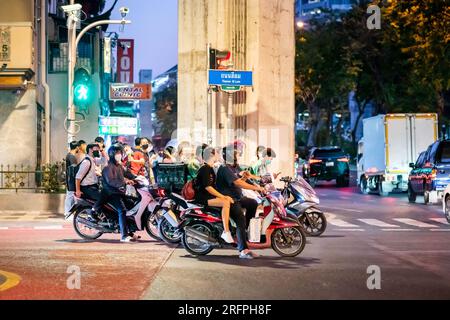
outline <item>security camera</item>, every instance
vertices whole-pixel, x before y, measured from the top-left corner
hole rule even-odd
[[[125,7],[121,7],[119,10],[123,18],[125,18],[125,17],[129,12],[129,8]]]
[[[83,8],[82,7],[81,4],[72,4],[74,5],[69,5],[61,6],[61,9],[66,13],[74,12],[79,11]]]

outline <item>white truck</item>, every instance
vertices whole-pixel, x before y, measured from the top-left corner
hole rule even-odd
[[[438,118],[437,114],[389,114],[385,115],[381,115],[363,120],[363,137],[359,143],[358,148],[358,152],[357,179],[360,190],[363,194],[368,194],[372,192],[378,193],[382,196],[386,196],[393,191],[407,192],[408,188],[408,177],[411,170],[410,164],[415,163],[421,152],[426,151],[431,144],[438,140]]]

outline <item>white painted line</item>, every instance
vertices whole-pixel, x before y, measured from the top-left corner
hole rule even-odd
[[[429,231],[434,232],[450,232],[450,229],[432,229]]]
[[[362,229],[333,229],[333,231],[338,232],[363,232],[366,230]]]
[[[389,224],[384,222],[380,220],[374,219],[357,219],[360,221],[366,224],[383,228],[401,228],[397,225]]]
[[[394,220],[401,223],[417,227],[422,228],[436,228],[436,226],[431,224],[430,224],[420,221],[412,219],[398,218],[400,219],[392,219]]]
[[[332,220],[328,220],[328,223],[335,226],[343,228],[352,229],[360,229],[360,226],[352,224],[342,220],[338,219],[330,219]]]
[[[35,227],[32,229],[37,230],[62,230],[63,228],[63,226],[38,226],[40,227]]]
[[[390,228],[392,229],[382,229],[383,232],[416,232],[420,230],[416,229],[394,229]]]
[[[0,227],[0,230],[7,230],[10,228],[6,227]]]
[[[352,209],[342,208],[334,207],[320,206],[323,208],[330,210],[337,210],[346,211],[350,212],[363,213],[364,211]]]
[[[446,218],[431,218],[430,220],[435,222],[449,226],[450,225],[447,220]]]

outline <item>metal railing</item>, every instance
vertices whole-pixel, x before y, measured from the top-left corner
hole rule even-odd
[[[64,163],[58,163],[42,166],[41,168],[33,169],[29,166],[19,165],[0,165],[0,190],[8,190],[18,192],[22,190],[50,193],[57,193],[65,191],[65,167]]]

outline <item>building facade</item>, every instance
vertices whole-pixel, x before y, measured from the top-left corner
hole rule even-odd
[[[275,169],[286,174],[293,174],[295,108],[294,87],[295,65],[295,33],[294,0],[261,1],[257,0],[179,0],[178,123],[178,141],[186,140],[198,143],[206,142],[208,137],[208,98],[211,98],[213,119],[212,128],[213,145],[222,146],[236,139],[243,140],[246,144],[244,161],[249,163],[259,144],[276,148],[278,156]],[[212,92],[209,97],[207,82],[208,58],[208,45],[219,50],[230,50],[232,54],[233,69],[238,70],[249,70],[254,72],[254,86],[238,93]]]

